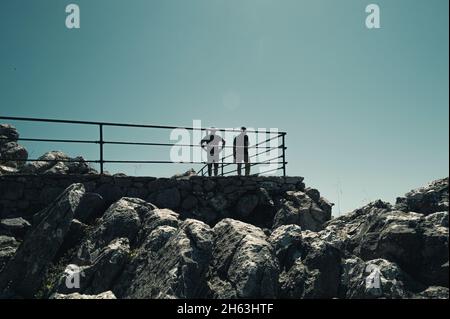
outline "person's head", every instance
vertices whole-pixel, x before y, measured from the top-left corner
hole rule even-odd
[[[247,127],[242,126],[241,128],[241,132],[245,134],[247,129],[245,128]]]
[[[212,127],[209,129],[210,135],[215,135],[217,131],[218,130],[214,127]]]

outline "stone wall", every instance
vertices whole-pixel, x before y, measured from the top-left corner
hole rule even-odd
[[[224,218],[229,217],[245,220],[250,220],[254,223],[268,228],[272,226],[275,214],[291,194],[297,192],[308,194],[310,201],[316,203],[317,211],[322,209],[326,216],[331,215],[331,204],[321,197],[318,191],[314,189],[305,189],[302,177],[205,177],[193,176],[176,179],[168,178],[85,175],[8,175],[0,177],[0,219],[19,217],[23,217],[31,221],[33,215],[50,204],[65,188],[74,183],[83,183],[87,191],[100,198],[102,209],[123,197],[131,197],[144,199],[160,208],[167,208],[175,211],[185,218],[196,218],[212,224]],[[98,200],[91,205],[99,206]]]

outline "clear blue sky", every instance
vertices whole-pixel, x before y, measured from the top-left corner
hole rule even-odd
[[[288,174],[304,176],[307,185],[316,187],[335,204],[334,214],[344,213],[374,199],[392,200],[410,189],[437,178],[448,176],[449,147],[448,42],[448,0],[398,0],[394,1],[336,0],[87,0],[2,0],[0,6],[0,115],[42,117],[190,126],[193,119],[202,119],[204,126],[235,127],[243,124],[249,127],[277,127],[288,132]],[[70,130],[57,126],[28,126],[15,122],[23,136],[92,138],[96,131],[77,127]],[[81,153],[87,158],[97,156],[95,147],[75,148],[71,145],[46,145],[42,147],[27,144],[34,158],[49,149],[61,149],[73,155]],[[81,11],[81,30],[65,29],[65,6],[71,2],[79,4]],[[373,2],[379,4],[381,11],[381,30],[365,29],[365,6]],[[178,170],[174,166],[128,168],[127,173],[169,176]],[[145,139],[149,133],[114,130],[106,132],[110,138]],[[142,156],[142,150],[109,148],[106,156]],[[164,158],[163,149],[153,149],[151,157]],[[152,135],[153,140],[168,137]]]

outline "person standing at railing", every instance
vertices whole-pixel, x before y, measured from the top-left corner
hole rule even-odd
[[[250,168],[248,148],[249,148],[249,139],[246,133],[246,128],[242,127],[239,135],[234,138],[233,145],[233,154],[234,162],[237,163],[237,172],[240,177],[241,174],[242,163],[245,163],[245,176],[250,176]]]
[[[212,168],[214,164],[214,176],[218,176],[219,165],[220,159],[220,152],[224,149],[226,141],[220,137],[220,136],[216,134],[217,130],[215,128],[211,128],[209,133],[206,137],[201,140],[200,144],[203,149],[207,151],[207,156],[208,176],[212,176]]]

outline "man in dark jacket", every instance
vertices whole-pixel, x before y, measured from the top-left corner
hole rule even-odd
[[[233,145],[233,152],[234,162],[237,163],[237,171],[239,176],[241,176],[242,161],[245,163],[245,175],[248,176],[250,175],[250,167],[248,150],[249,146],[249,139],[246,133],[246,128],[242,127],[239,135],[234,138]]]

